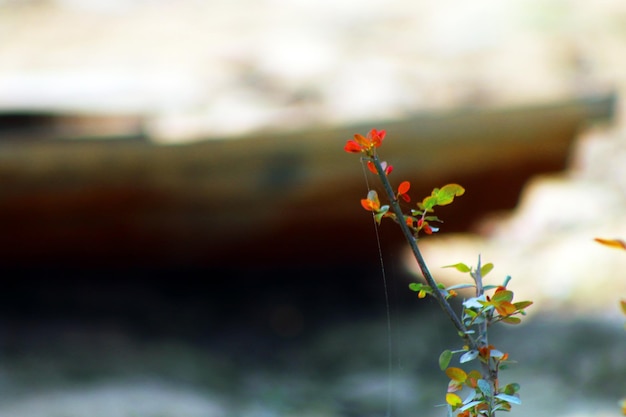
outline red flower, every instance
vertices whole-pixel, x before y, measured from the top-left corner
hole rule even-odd
[[[359,134],[355,134],[353,140],[348,140],[344,148],[345,152],[356,153],[363,152],[368,154],[371,153],[374,148],[378,148],[381,145],[386,133],[384,130],[379,131],[375,129],[373,129],[367,134],[367,138]]]

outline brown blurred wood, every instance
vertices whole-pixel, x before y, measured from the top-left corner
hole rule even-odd
[[[342,148],[355,132],[365,133],[371,128],[387,129],[387,138],[379,154],[395,166],[391,181],[411,180],[413,199],[426,195],[432,188],[453,181],[466,186],[467,194],[441,213],[446,222],[442,231],[468,228],[483,212],[513,207],[525,180],[538,173],[564,169],[571,144],[579,131],[590,122],[612,118],[614,96],[602,96],[547,105],[522,108],[461,110],[450,113],[418,115],[401,120],[379,121],[374,123],[276,134],[268,132],[230,140],[212,140],[181,146],[159,146],[137,141],[53,141],[0,143],[0,255],[4,264],[41,263],[175,264],[180,263],[239,265],[279,262],[329,262],[373,256],[371,217],[360,208],[359,201],[367,191],[358,156],[345,153]],[[383,238],[393,242],[401,236],[383,229]]]

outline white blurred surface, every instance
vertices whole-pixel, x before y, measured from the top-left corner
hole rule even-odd
[[[593,3],[582,1],[481,0],[469,3],[451,0],[434,3],[423,0],[314,1],[259,0],[97,1],[60,0],[56,1],[6,1],[0,5],[0,62],[0,109],[38,109],[67,112],[130,112],[151,116],[147,127],[152,134],[175,141],[196,136],[244,133],[260,128],[274,129],[394,117],[421,110],[480,104],[511,104],[553,100],[602,87],[625,85],[623,49],[626,39],[620,23],[626,9],[620,1]]]

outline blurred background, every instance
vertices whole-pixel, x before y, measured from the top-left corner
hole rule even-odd
[[[496,265],[487,282],[497,284],[508,274],[517,299],[535,300],[525,325],[494,329],[492,342],[518,362],[501,377],[521,384],[523,405],[513,408],[512,416],[619,416],[618,400],[626,395],[625,335],[618,304],[626,295],[626,253],[593,243],[595,237],[626,239],[626,135],[620,98],[626,87],[626,4],[620,1],[544,0],[413,1],[197,0],[0,0],[0,403],[1,417],[78,416],[137,417],[254,416],[440,416],[447,382],[435,359],[444,348],[457,348],[454,332],[429,300],[417,300],[406,284],[420,278],[393,223],[380,226],[380,252],[371,216],[358,203],[375,183],[356,157],[341,150],[351,135],[377,128],[389,132],[381,156],[395,166],[392,181],[410,180],[412,200],[420,200],[434,188],[452,181],[464,185],[467,194],[438,214],[445,221],[439,235],[422,239],[421,246],[435,276],[448,283],[467,278],[440,267],[458,262],[476,265],[478,255]]]

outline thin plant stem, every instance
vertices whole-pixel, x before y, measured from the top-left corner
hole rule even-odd
[[[488,358],[486,362],[482,362],[483,378],[487,380],[491,386],[493,394],[496,392],[496,383],[498,376],[498,370],[492,367],[491,358]],[[478,335],[477,344],[479,348],[484,347],[489,345],[488,336],[488,324],[491,319],[491,312],[488,312],[488,318],[477,325],[478,329]],[[476,298],[483,296],[484,291],[481,268],[482,268],[480,255],[479,254],[477,266],[471,275],[474,280],[476,288]],[[489,399],[488,417],[494,417],[496,413],[491,411],[493,408],[493,395]]]
[[[432,290],[432,294],[441,308],[451,321],[460,334],[466,339],[471,341],[467,333],[467,329],[452,308],[438,287],[426,264],[417,244],[417,240],[413,235],[404,220],[404,215],[393,190],[388,180],[383,168],[377,155],[370,155],[370,160],[374,165],[390,202],[390,205],[397,219],[397,222],[411,249],[415,259],[425,279]]]

